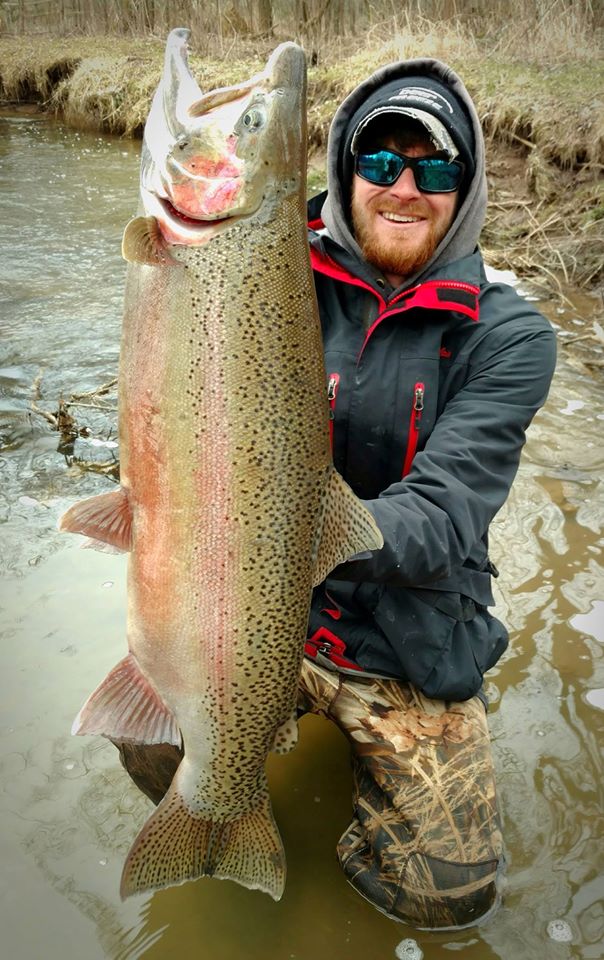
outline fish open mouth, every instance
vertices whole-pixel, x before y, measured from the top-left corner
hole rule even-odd
[[[202,228],[209,226],[215,226],[224,222],[230,218],[229,216],[216,218],[196,218],[184,213],[177,208],[166,198],[158,198],[166,213],[172,218],[188,226]]]

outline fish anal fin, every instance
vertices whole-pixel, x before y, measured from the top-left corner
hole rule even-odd
[[[127,492],[121,486],[118,490],[103,494],[78,502],[68,509],[59,522],[59,530],[86,535],[92,539],[107,543],[121,551],[131,550],[132,516]]]
[[[145,744],[168,743],[180,746],[181,736],[175,717],[149,681],[142,673],[134,656],[130,653],[119,662],[90,696],[75,719],[72,729],[73,735],[99,734],[113,739]]]
[[[129,852],[124,865],[120,890],[122,898],[138,893],[176,885],[205,876],[232,880],[250,889],[258,889],[279,900],[284,890],[286,869],[283,845],[272,813],[267,787],[263,792],[260,802],[254,809],[232,819],[213,820],[191,811],[180,788],[192,776],[185,756],[166,795],[140,831]]]
[[[272,751],[279,755],[285,754],[291,751],[297,745],[298,739],[298,733],[297,712],[294,710],[293,714],[282,724],[276,730]]]
[[[151,216],[148,217],[137,217],[129,221],[124,231],[122,242],[122,256],[126,261],[155,266],[168,264],[177,262],[170,254],[156,218]]]
[[[112,544],[107,543],[97,539],[89,538],[81,544],[81,549],[91,549],[103,553],[116,555],[120,555],[127,551]]]
[[[314,569],[313,586],[319,585],[333,568],[342,563],[368,551],[381,549],[383,545],[383,537],[372,515],[334,468],[330,473],[323,525]]]

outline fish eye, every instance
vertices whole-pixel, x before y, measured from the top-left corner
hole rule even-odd
[[[263,112],[258,109],[252,108],[245,112],[242,117],[242,124],[249,130],[256,130],[264,125],[265,118]]]

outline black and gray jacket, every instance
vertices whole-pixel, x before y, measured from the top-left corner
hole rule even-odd
[[[360,670],[408,679],[431,698],[467,700],[480,689],[484,672],[498,660],[508,644],[506,628],[486,610],[493,602],[491,577],[496,571],[488,556],[488,526],[506,498],[516,473],[528,425],[546,398],[555,364],[555,336],[549,323],[508,285],[488,282],[477,243],[486,204],[483,140],[475,110],[459,78],[438,60],[412,60],[382,68],[348,97],[334,117],[328,151],[328,193],[311,201],[311,253],[324,337],[334,465],[373,514],[384,536],[385,548],[364,559],[340,565],[313,594],[307,654],[356,673]],[[363,260],[350,229],[339,186],[339,145],[349,118],[369,91],[397,75],[425,73],[448,81],[465,101],[475,126],[476,172],[452,227],[427,266],[395,291],[378,271]]]

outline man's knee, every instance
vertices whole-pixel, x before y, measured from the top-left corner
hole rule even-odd
[[[387,855],[379,854],[361,839],[361,834],[357,832],[356,843],[350,835],[339,842],[338,855],[344,873],[353,887],[379,910],[392,918],[420,928],[433,929],[458,928],[475,924],[495,907],[498,900],[498,881],[499,862],[495,859],[474,863],[465,863],[441,859],[422,853],[412,852]]]
[[[409,921],[419,928],[440,929],[450,927],[462,927],[475,924],[495,906],[498,896],[497,888],[498,860],[491,860],[474,863],[467,863],[443,860],[424,854],[417,853],[410,856],[405,866],[392,907],[392,915],[400,919],[413,918]]]

